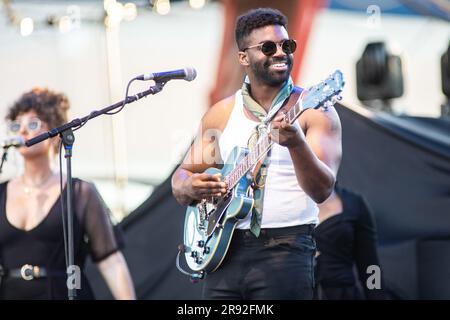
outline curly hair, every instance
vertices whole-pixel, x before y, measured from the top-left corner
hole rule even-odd
[[[39,119],[47,123],[50,128],[53,128],[61,125],[67,122],[67,111],[70,106],[69,101],[66,95],[62,93],[58,93],[49,89],[36,87],[30,91],[23,94],[9,109],[6,116],[6,120],[15,120],[18,115],[31,111],[35,111]]]
[[[236,40],[239,50],[243,50],[246,46],[245,42],[245,38],[254,30],[269,25],[280,25],[287,29],[287,17],[278,10],[270,8],[259,8],[250,10],[243,14],[238,17],[236,22],[235,33]]]

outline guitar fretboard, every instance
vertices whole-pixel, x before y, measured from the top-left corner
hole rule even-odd
[[[255,145],[250,151],[247,155],[225,178],[225,181],[231,191],[234,187],[244,175],[264,157],[269,151],[273,144],[268,134],[265,134],[260,137],[258,141]],[[300,105],[301,97],[298,102],[286,113],[286,120],[290,125],[299,117],[302,111]]]

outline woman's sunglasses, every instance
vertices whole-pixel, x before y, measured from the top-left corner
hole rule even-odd
[[[37,118],[33,118],[25,122],[25,123],[27,130],[31,132],[38,131],[41,127],[41,120]],[[8,130],[12,133],[18,133],[23,123],[16,120],[8,122]]]
[[[267,56],[271,56],[276,53],[278,44],[280,46],[283,52],[287,54],[291,54],[295,52],[297,45],[295,40],[293,39],[287,39],[277,43],[273,41],[266,41],[262,43],[255,45],[250,46],[242,50],[245,51],[248,49],[255,48],[260,48],[261,52],[265,55]]]

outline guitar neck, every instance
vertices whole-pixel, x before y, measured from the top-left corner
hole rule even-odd
[[[251,149],[247,156],[242,159],[240,163],[225,177],[225,181],[227,184],[230,190],[234,188],[242,177],[254,166],[262,159],[265,157],[274,144],[271,140],[268,134],[263,134],[259,139],[255,146]],[[286,114],[286,120],[289,124],[293,124],[297,118],[301,115],[302,111],[307,108],[301,109],[301,97],[297,102]]]

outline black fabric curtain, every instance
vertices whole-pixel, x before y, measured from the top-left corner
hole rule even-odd
[[[446,119],[437,119],[413,117],[397,117],[379,112],[368,118],[342,106],[337,106],[343,129],[343,157],[338,176],[339,183],[364,195],[375,216],[378,229],[379,251],[382,274],[387,288],[393,298],[408,299],[450,299],[450,272],[439,272],[450,258],[450,121]],[[436,246],[423,246],[430,241],[438,241]]]
[[[382,113],[376,114],[370,119],[342,106],[338,106],[337,109],[342,122],[343,138],[343,157],[338,176],[339,183],[364,195],[374,211],[379,231],[380,245],[415,239],[432,237],[437,238],[450,236],[450,121],[443,119],[424,119],[409,117],[399,118]],[[432,135],[430,130],[434,130]]]

